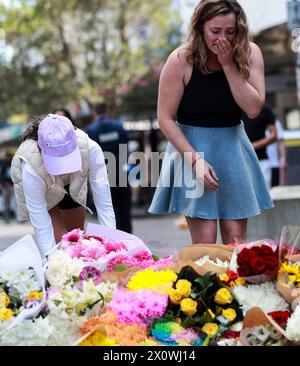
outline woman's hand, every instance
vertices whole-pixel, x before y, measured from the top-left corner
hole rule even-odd
[[[204,182],[204,187],[214,192],[218,189],[219,185],[217,181],[218,181],[218,178],[212,166],[203,159],[202,158],[198,158],[196,162],[193,164],[193,168],[195,172],[197,179],[199,179],[203,184]]]
[[[219,39],[216,43],[216,45],[218,50],[217,57],[218,55],[218,60],[222,67],[231,65],[232,63],[233,65],[233,49],[231,43],[226,39]]]

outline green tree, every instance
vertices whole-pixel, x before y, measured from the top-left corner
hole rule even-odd
[[[6,31],[6,56],[0,59],[0,80],[2,86],[0,96],[2,114],[20,112],[35,114],[43,113],[74,100],[86,99],[89,103],[104,98],[114,107],[121,107],[124,94],[128,93],[141,77],[149,72],[154,64],[164,59],[171,48],[178,46],[170,41],[173,31],[177,34],[181,24],[180,17],[173,8],[171,0],[152,0],[148,2],[141,0],[73,0],[64,1],[58,0],[26,0],[21,1],[11,1],[10,6],[0,5],[0,27]]]

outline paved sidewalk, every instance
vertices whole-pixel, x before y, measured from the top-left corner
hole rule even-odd
[[[154,254],[160,256],[170,255],[191,243],[190,235],[188,231],[177,228],[175,221],[177,217],[173,216],[163,216],[159,217],[147,216],[148,217],[136,218],[133,219],[133,234],[137,236],[143,240]],[[23,236],[27,234],[33,235],[33,230],[30,223],[18,223],[13,219],[10,224],[5,224],[1,218],[0,220],[0,252],[4,250]],[[88,217],[87,222],[96,223],[95,218]]]

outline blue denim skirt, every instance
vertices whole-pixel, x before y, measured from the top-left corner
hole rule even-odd
[[[209,128],[178,124],[194,149],[204,157],[205,161],[212,165],[218,177],[219,189],[215,192],[210,192],[195,176],[194,171],[172,144],[168,143],[160,174],[149,212],[153,214],[171,213],[176,215],[181,214],[191,218],[237,220],[259,215],[262,210],[275,207],[264,180],[256,154],[245,132],[243,122],[237,126],[220,128]]]

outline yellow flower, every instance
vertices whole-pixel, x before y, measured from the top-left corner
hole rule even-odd
[[[183,297],[188,297],[190,295],[191,291],[192,284],[188,281],[183,279],[176,282],[176,288],[178,291],[182,296]]]
[[[227,320],[231,322],[231,321],[235,320],[235,319],[237,315],[235,310],[231,308],[227,308],[229,309],[223,309],[222,312],[222,316],[226,318]]]
[[[297,281],[297,276],[295,275],[290,275],[289,278],[290,282],[293,283]]]
[[[117,344],[114,339],[111,339],[101,332],[96,330],[95,332],[94,332],[78,345],[82,346],[117,346]]]
[[[176,289],[172,288],[169,288],[168,293],[169,291],[169,296],[171,303],[176,304],[176,305],[180,304],[181,300],[182,300],[182,296],[180,292]]]
[[[229,284],[230,287],[232,288],[236,286],[236,283],[233,281],[232,280]]]
[[[168,288],[172,286],[173,282],[177,281],[177,277],[176,273],[170,270],[159,271],[155,271],[151,269],[146,270],[137,272],[136,274],[132,276],[127,286],[128,290],[134,291],[140,289],[150,289],[155,290],[160,288],[165,289],[164,293],[168,294]]]
[[[284,263],[283,263],[280,269],[281,272],[286,272],[290,274],[300,275],[299,274],[299,264],[295,264],[293,265],[286,262]]]
[[[225,282],[227,282],[229,279],[229,277],[226,273],[224,274],[219,275],[219,277],[220,281]]]
[[[4,292],[1,292],[0,295],[0,309],[5,308],[10,304],[10,299],[8,295]]]
[[[244,279],[240,277],[235,280],[235,285],[237,286],[242,285],[240,286],[244,286],[246,282],[245,279]]]
[[[36,300],[41,300],[39,299],[43,298],[43,292],[40,292],[34,291],[32,292],[27,296],[25,300],[27,301]]]
[[[180,304],[182,310],[184,314],[191,316],[193,316],[197,311],[197,302],[189,298],[186,298],[182,300]]]
[[[4,308],[0,310],[0,319],[5,321],[9,320],[13,317],[14,313],[11,309],[5,308]]]
[[[218,329],[219,329],[217,324],[213,323],[207,323],[202,327],[202,331],[208,335],[209,337],[213,337],[218,331]]]
[[[215,302],[220,305],[230,304],[233,300],[233,298],[231,294],[227,288],[220,288],[215,295]]]

